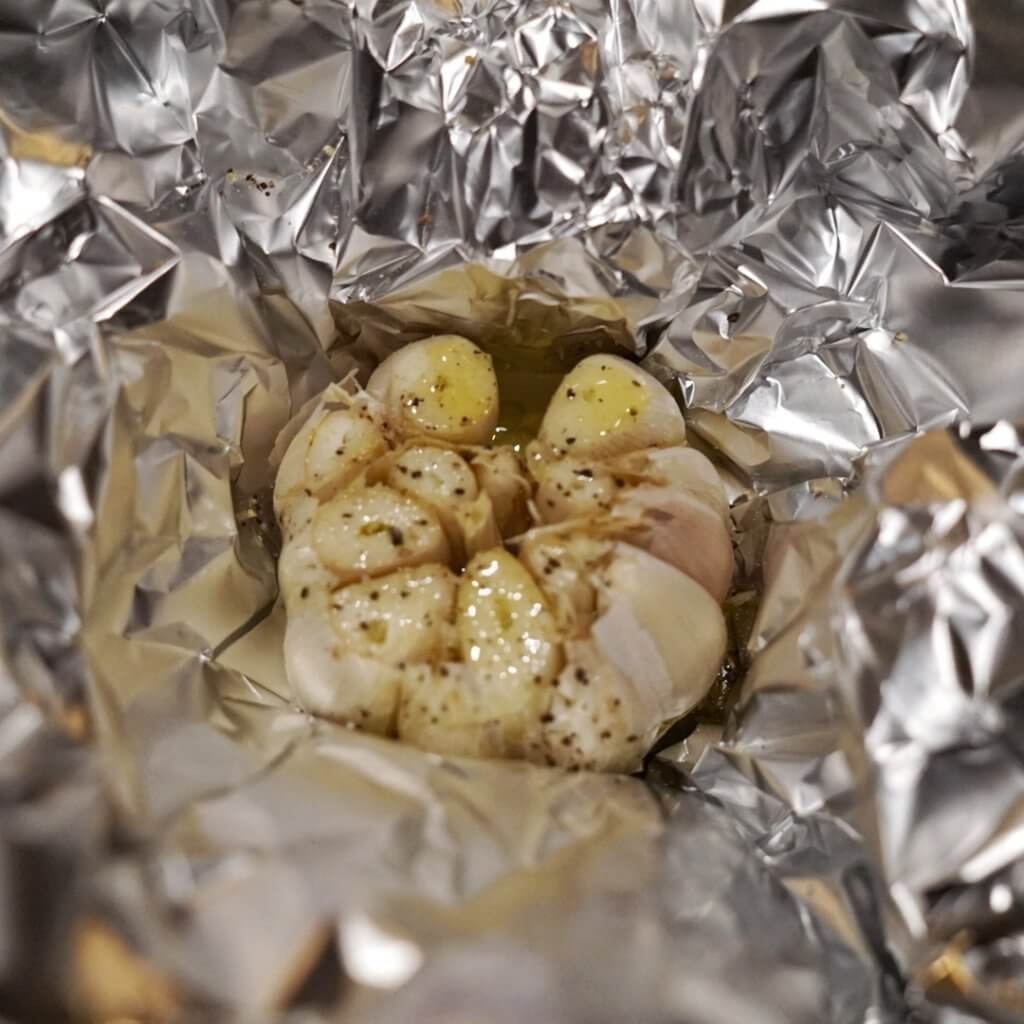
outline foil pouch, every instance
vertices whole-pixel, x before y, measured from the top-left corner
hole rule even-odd
[[[1004,0],[0,0],[0,1012],[6,1019],[315,1021],[763,1023],[1024,1021],[1021,665],[1021,336],[1024,8]],[[750,623],[731,711],[657,752],[638,778],[574,776],[522,765],[447,761],[312,720],[293,705],[283,673],[270,458],[282,427],[329,383],[439,329],[464,332],[541,380],[594,347],[632,353],[677,391],[695,439],[716,457],[728,483]]]

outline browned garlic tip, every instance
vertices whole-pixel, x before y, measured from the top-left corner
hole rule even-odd
[[[712,464],[685,444],[685,422],[673,399],[658,381],[628,361],[603,355],[584,359],[560,384],[525,458],[509,448],[487,448],[498,419],[498,388],[491,359],[465,338],[442,336],[411,344],[382,362],[365,391],[351,388],[316,410],[291,441],[279,467],[274,502],[285,540],[278,575],[288,618],[284,657],[295,700],[317,715],[443,754],[517,758],[573,768],[632,771],[664,726],[700,702],[713,681],[726,651],[726,632],[721,607],[733,570],[725,495]]]

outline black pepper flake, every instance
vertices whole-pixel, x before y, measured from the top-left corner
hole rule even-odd
[[[634,418],[638,416],[638,410],[634,407],[630,407],[627,411],[630,416]]]
[[[439,674],[440,674],[442,678],[447,678],[449,674],[449,670],[446,666],[442,665],[439,670]]]
[[[575,679],[582,685],[589,685],[589,678],[586,672],[583,668],[577,668],[575,672]]]
[[[465,494],[465,488],[461,487],[454,488],[454,495],[461,496]]]
[[[379,600],[380,595],[378,591],[372,591],[369,595],[370,601],[375,601]]]
[[[639,736],[634,733],[627,736],[627,742],[634,742],[638,740]]]
[[[600,734],[600,738],[603,740],[607,740],[611,738],[612,734],[610,730],[603,730]]]
[[[621,478],[616,477],[613,481],[615,486],[618,488],[621,488],[625,486],[625,480]]]
[[[464,415],[465,416],[462,416],[460,421],[462,425],[467,425],[470,421],[469,417]]]
[[[344,447],[340,447],[336,449],[335,448],[335,453],[338,457],[343,455],[345,451]]]
[[[411,474],[413,479],[420,479],[423,475],[422,470],[414,470]]]
[[[543,724],[549,724],[554,721],[555,717],[552,713],[546,713],[540,716],[540,722]]]
[[[571,445],[575,444],[576,440],[576,437],[572,436],[573,437],[567,437],[566,439],[566,443],[567,445]]]
[[[631,383],[636,387],[640,387],[642,386],[640,381],[636,379],[632,379]]]
[[[589,468],[585,468],[576,470],[576,475],[589,479],[593,479],[593,471]]]
[[[566,736],[561,741],[562,745],[566,747],[570,746],[572,743],[572,736]]]
[[[300,592],[300,598],[304,599],[308,598],[309,592],[309,587],[303,587]]]
[[[402,531],[398,527],[392,526],[388,526],[388,534],[392,544],[396,547],[401,546],[404,541],[404,536]]]
[[[405,589],[400,591],[400,597],[403,599],[407,599],[410,595],[409,591]]]
[[[359,628],[364,631],[369,629],[369,623],[366,621],[359,621]]]
[[[574,389],[570,387],[566,392],[566,396],[569,400],[576,398],[576,393]]]
[[[622,703],[621,699],[615,698],[612,703],[613,708],[619,708]]]

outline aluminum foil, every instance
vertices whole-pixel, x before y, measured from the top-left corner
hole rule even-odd
[[[1022,10],[1016,0],[580,0],[574,3],[401,0],[0,0],[0,1012],[6,1017],[342,1021],[819,1022],[1024,1020],[1021,993],[1020,539],[1021,299]],[[509,348],[618,346],[643,357],[684,399],[694,436],[715,453],[730,483],[744,578],[761,592],[734,715],[659,753],[642,779],[574,777],[524,766],[448,762],[311,721],[292,706],[281,663],[268,464],[280,428],[331,380],[439,327]]]

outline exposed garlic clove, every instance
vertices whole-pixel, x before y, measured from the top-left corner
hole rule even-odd
[[[540,695],[527,704],[520,700],[496,700],[492,677],[465,663],[452,663],[441,665],[413,665],[404,673],[397,717],[397,730],[400,738],[424,750],[448,756],[495,758],[523,757],[536,761],[542,760],[541,715],[538,709]]]
[[[419,502],[384,485],[348,488],[319,506],[313,518],[313,546],[324,563],[334,574],[338,584],[345,584],[367,576],[379,576],[403,567],[437,562],[448,563],[450,554],[448,542],[436,516]]]
[[[538,479],[537,506],[543,520],[554,523],[603,513],[614,517],[605,521],[606,529],[614,532],[616,519],[623,525],[619,537],[640,546],[692,576],[720,603],[730,588],[734,567],[731,539],[727,523],[727,499],[714,467],[701,453],[680,446],[664,449],[647,449],[606,461],[565,458],[535,466]]]
[[[543,718],[542,740],[544,757],[547,762],[563,767],[595,771],[629,772],[637,770],[653,738],[652,727],[659,723],[644,720],[631,683],[607,659],[602,649],[591,640],[569,642],[567,646],[567,662],[552,693],[551,702]]]
[[[465,531],[469,527],[477,534],[485,524],[481,520],[489,514],[489,503],[484,507],[478,505],[478,484],[469,464],[456,452],[449,449],[418,445],[406,449],[396,456],[387,473],[386,482],[395,489],[414,497],[432,509],[444,528],[454,558],[461,564],[467,559]],[[499,538],[487,541],[487,546],[499,542]]]
[[[309,527],[316,508],[315,499],[308,499],[304,502],[297,502],[289,506],[289,514],[305,509],[303,516],[298,522],[302,526],[283,547],[278,562],[278,579],[280,592],[289,615],[298,614],[312,606],[306,605],[310,600],[323,598],[321,606],[326,607],[326,596],[337,584],[336,577],[323,563],[312,544],[312,536]]]
[[[286,671],[294,698],[306,710],[321,717],[383,735],[393,734],[402,674],[398,668],[378,660],[345,651],[332,633],[323,614],[293,614],[289,612],[284,644]]]
[[[682,444],[686,438],[685,421],[671,394],[650,374],[620,357],[598,354],[582,360],[563,380],[549,403],[540,427],[539,440],[546,457],[606,458],[641,448]]]
[[[457,600],[457,632],[463,661],[481,678],[487,678],[495,707],[530,701],[535,689],[551,683],[560,667],[562,653],[558,628],[543,594],[529,573],[518,560],[503,548],[495,548],[477,555],[469,564],[459,586]]]
[[[454,507],[453,512],[455,520],[460,551],[465,553],[465,558],[470,558],[478,553],[501,544],[502,538],[497,526],[492,503],[487,493],[481,493],[471,502]]]
[[[398,723],[399,735],[422,748],[445,754],[498,757],[539,757],[540,708],[549,700],[547,692],[558,673],[562,652],[557,628],[540,590],[521,563],[500,547],[474,557],[459,583],[455,627],[462,661],[434,666],[410,666],[405,674]]]
[[[498,419],[498,386],[492,359],[468,340],[456,335],[439,335],[406,345],[383,361],[371,377],[366,390],[381,402],[391,427],[403,438],[431,437],[459,444],[487,444],[492,438]]]
[[[600,614],[591,626],[591,635],[606,660],[635,687],[640,720],[660,723],[685,714],[703,699],[716,677],[726,653],[727,639],[725,620],[720,606],[701,585],[683,572],[632,545],[619,543],[608,565],[598,575]]]
[[[345,651],[392,664],[447,658],[454,639],[452,623],[454,615],[457,580],[453,572],[444,566],[434,564],[398,570],[380,578],[358,582],[333,591],[328,602],[328,617],[336,638]]]
[[[522,458],[511,447],[500,447],[477,452],[470,461],[480,489],[488,495],[491,501],[498,530],[503,537],[515,536],[527,530],[531,524],[529,508],[531,489]]]
[[[486,718],[485,701],[475,680],[463,664],[453,663],[439,666],[427,664],[410,666],[403,675],[397,714],[397,731],[399,738],[423,750],[450,756],[483,757],[502,755],[495,752],[483,727]]]
[[[537,582],[547,598],[559,628],[565,637],[584,636],[597,612],[596,574],[609,560],[614,549],[614,542],[595,529],[583,524],[574,524],[565,528],[539,528],[529,531],[519,543],[519,559]]]
[[[358,404],[348,409],[331,411],[319,421],[312,433],[305,456],[305,487],[320,499],[327,500],[348,484],[374,461],[388,452],[388,445],[383,435],[365,408]]]
[[[624,479],[613,472],[601,460],[564,458],[553,461],[534,464],[534,471],[537,482],[535,503],[541,519],[547,523],[558,523],[570,519],[610,511],[614,500],[626,483]]]

